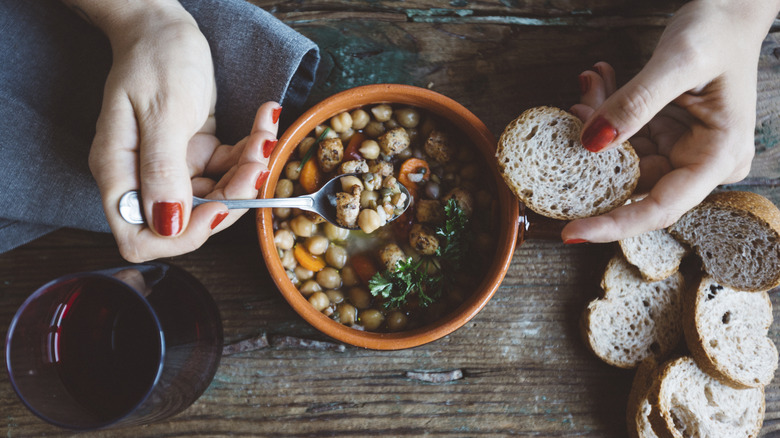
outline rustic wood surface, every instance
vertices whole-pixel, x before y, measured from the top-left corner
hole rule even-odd
[[[563,245],[556,241],[529,240],[518,248],[503,284],[487,307],[465,326],[441,340],[409,350],[382,352],[337,345],[298,317],[277,292],[265,268],[256,241],[253,219],[249,214],[234,227],[209,241],[201,250],[169,260],[196,275],[213,294],[223,316],[227,350],[212,385],[193,406],[171,419],[141,427],[81,434],[85,436],[431,436],[562,436],[625,437],[625,406],[632,373],[605,365],[587,351],[578,333],[578,318],[586,303],[598,295],[601,273],[615,245]],[[541,103],[569,107],[578,97],[577,74],[601,59],[614,64],[623,83],[645,63],[669,16],[683,1],[562,0],[428,1],[253,1],[321,45],[323,60],[319,82],[310,101],[362,83],[395,82],[429,87],[464,103],[496,134],[524,109]],[[0,336],[4,337],[14,312],[31,291],[61,274],[122,264],[111,236],[72,230],[63,230],[0,256]],[[764,44],[760,66],[756,137],[757,153],[750,177],[734,187],[756,191],[780,204],[780,33],[770,33]],[[37,419],[23,407],[12,390],[5,372],[0,375],[0,418],[7,437],[71,435]],[[767,411],[762,436],[780,436],[780,378],[766,388]],[[775,322],[769,335],[780,344],[780,332]],[[771,299],[778,310],[778,294],[775,290]]]

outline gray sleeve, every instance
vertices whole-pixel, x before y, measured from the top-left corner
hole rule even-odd
[[[0,252],[14,248],[61,226],[108,232],[98,190],[86,163],[101,103],[103,86],[111,64],[111,52],[106,38],[58,1],[3,0],[0,7],[0,157]],[[283,115],[289,118],[300,110],[312,86],[319,56],[316,45],[261,9],[242,0],[180,0],[196,20],[210,44],[214,61],[218,96],[216,114],[219,138],[226,143],[234,143],[248,133],[258,106],[268,100],[280,101],[284,107]]]

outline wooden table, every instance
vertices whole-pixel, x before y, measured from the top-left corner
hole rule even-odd
[[[223,317],[227,344],[266,337],[270,345],[224,356],[212,385],[193,406],[172,419],[142,427],[84,434],[88,436],[185,436],[202,435],[265,436],[564,436],[625,437],[625,404],[633,372],[606,366],[587,351],[578,332],[578,317],[588,301],[598,295],[600,274],[615,249],[614,245],[563,245],[556,241],[528,241],[516,250],[511,267],[497,294],[480,314],[460,330],[434,343],[403,351],[381,352],[338,346],[299,318],[277,292],[265,268],[256,241],[253,219],[250,215],[194,253],[170,259],[198,277],[214,295]],[[621,84],[638,71],[649,56],[669,16],[683,1],[624,2],[619,0],[435,1],[254,1],[321,45],[324,66],[312,102],[346,88],[367,83],[396,82],[432,88],[461,102],[481,118],[496,135],[525,108],[541,104],[569,106],[578,99],[577,75],[600,59],[614,64]],[[122,263],[111,236],[71,230],[63,230],[0,256],[0,335],[4,337],[13,313],[33,289],[62,274]],[[770,33],[765,42],[760,65],[756,136],[757,153],[750,176],[738,187],[764,194],[780,205],[780,118],[780,33]],[[0,376],[0,421],[7,437],[70,435],[37,419],[21,405],[3,372]],[[780,378],[766,388],[767,410],[762,436],[780,434]],[[425,372],[453,376],[459,371],[463,377],[436,384],[424,380]],[[769,333],[780,344],[777,322]],[[780,309],[776,292],[772,302]]]

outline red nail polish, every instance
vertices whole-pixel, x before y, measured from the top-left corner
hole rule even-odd
[[[228,212],[224,211],[217,213],[217,214],[211,224],[210,227],[212,230],[216,228],[228,215]]]
[[[581,94],[583,95],[587,93],[589,91],[590,87],[590,79],[587,75],[583,74],[582,74],[578,76]]]
[[[276,146],[278,142],[278,140],[265,140],[264,144],[263,145],[263,154],[264,158],[268,158],[269,157]]]
[[[278,123],[282,109],[282,107],[278,107],[272,111],[272,120],[274,124]]]
[[[571,244],[576,244],[587,243],[588,241],[584,239],[574,238],[576,239],[568,239],[563,242],[563,243],[568,245]]]
[[[271,172],[266,170],[266,171],[261,172],[256,182],[255,187],[256,190],[260,190],[260,189],[267,179],[270,173]]]
[[[165,236],[174,236],[181,232],[183,225],[182,203],[177,202],[156,202],[153,206],[153,225],[158,234]]]
[[[619,132],[603,117],[598,117],[594,122],[589,125],[582,135],[582,143],[586,149],[592,152],[598,152],[602,150],[615,140]]]

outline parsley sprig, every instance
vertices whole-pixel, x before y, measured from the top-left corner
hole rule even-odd
[[[298,170],[300,171],[306,163],[313,155],[316,149],[318,144],[324,139],[330,130],[328,126],[323,131],[313,144],[312,144],[303,157],[299,165]]]
[[[418,299],[421,307],[426,307],[440,297],[445,286],[453,280],[453,274],[461,265],[470,245],[469,235],[466,231],[469,224],[469,219],[454,199],[450,199],[445,206],[445,223],[434,231],[439,236],[440,244],[436,254],[437,258],[424,257],[414,260],[411,256],[396,263],[395,270],[387,270],[375,274],[369,281],[369,287],[372,295],[385,298],[385,308],[393,308],[400,307],[408,302],[415,295]],[[432,274],[430,269],[430,263],[436,263],[440,269]]]

